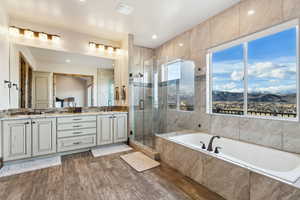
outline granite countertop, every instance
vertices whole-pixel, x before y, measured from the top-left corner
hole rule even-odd
[[[12,120],[29,119],[45,118],[62,117],[69,117],[84,116],[99,115],[103,115],[122,114],[126,114],[129,112],[123,111],[112,111],[110,112],[93,112],[75,113],[47,113],[43,114],[23,115],[6,115],[0,116],[0,120]]]

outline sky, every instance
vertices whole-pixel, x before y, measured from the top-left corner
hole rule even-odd
[[[282,32],[271,35],[252,41],[248,42],[248,92],[262,93],[285,94],[296,93],[296,28],[292,28]],[[238,45],[222,51],[216,52],[213,55],[213,64],[212,68],[213,74],[213,90],[216,91],[239,92],[243,92],[244,85],[243,80],[244,74],[243,45]]]

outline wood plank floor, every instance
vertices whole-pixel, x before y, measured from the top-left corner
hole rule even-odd
[[[188,178],[183,176],[174,170],[164,164],[157,168],[142,173],[138,173],[118,157],[122,154],[116,154],[99,158],[94,158],[87,152],[63,157],[63,162],[61,166],[44,169],[13,176],[0,178],[0,199],[3,200],[188,200],[192,199],[205,200],[225,200]]]

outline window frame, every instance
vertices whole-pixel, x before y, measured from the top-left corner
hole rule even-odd
[[[169,108],[168,101],[168,87],[167,90],[166,100],[167,106],[167,110],[170,111],[187,112],[192,113],[190,112],[195,112],[196,105],[195,107],[196,101],[196,95],[195,97],[196,92],[195,81],[194,82],[194,87],[193,104],[193,110],[181,110],[180,107],[180,103],[179,105],[180,99],[179,90],[180,90],[180,79],[177,79],[179,82],[177,85],[176,83],[176,108],[172,109]],[[170,61],[162,65],[162,72],[163,70],[162,76],[161,78],[162,82],[168,82],[171,80],[168,80],[168,65],[169,65],[180,62],[181,63],[185,62],[190,60],[180,59],[176,59],[171,61]],[[180,68],[180,75],[182,78],[182,71]],[[194,76],[195,78],[195,73]],[[190,61],[192,61],[191,59]]]
[[[299,19],[295,19],[290,21],[268,28],[232,41],[224,43],[220,45],[211,48],[207,50],[206,59],[207,66],[206,77],[206,85],[208,86],[206,90],[206,113],[212,115],[216,115],[232,117],[250,118],[263,119],[277,120],[290,121],[294,121],[299,122],[299,107],[300,103],[299,96],[299,91],[300,87],[299,84],[300,80],[299,71],[299,60],[300,56],[299,51]],[[249,115],[247,111],[248,109],[248,66],[249,68],[248,59],[248,43],[255,40],[290,29],[292,28],[296,28],[296,99],[296,118],[287,118],[272,116],[261,116]],[[241,44],[243,45],[244,59],[244,76],[243,80],[244,84],[244,109],[243,107],[244,114],[242,115],[215,113],[212,112],[213,105],[212,96],[212,88],[213,82],[212,75],[212,63],[213,65],[212,59],[213,53],[227,49]]]

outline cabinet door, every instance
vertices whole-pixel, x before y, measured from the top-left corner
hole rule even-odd
[[[14,160],[27,158],[31,157],[31,120],[17,120],[15,121],[4,121],[3,124],[3,151],[4,161]]]
[[[97,125],[97,145],[101,145],[114,143],[113,142],[113,123],[112,116],[98,116]]]
[[[127,141],[127,116],[126,114],[122,114],[120,115],[116,115],[114,118],[114,143],[122,142]]]
[[[34,96],[33,94],[34,105],[36,109],[45,109],[51,107],[50,103],[52,102],[50,93],[51,79],[51,73],[45,72],[36,72],[34,73],[33,82],[33,90]]]
[[[54,118],[49,118],[47,119],[39,119],[33,120],[32,125],[32,136],[33,146],[32,144],[33,150],[33,154],[34,156],[43,155],[54,153],[56,152],[56,119]]]

